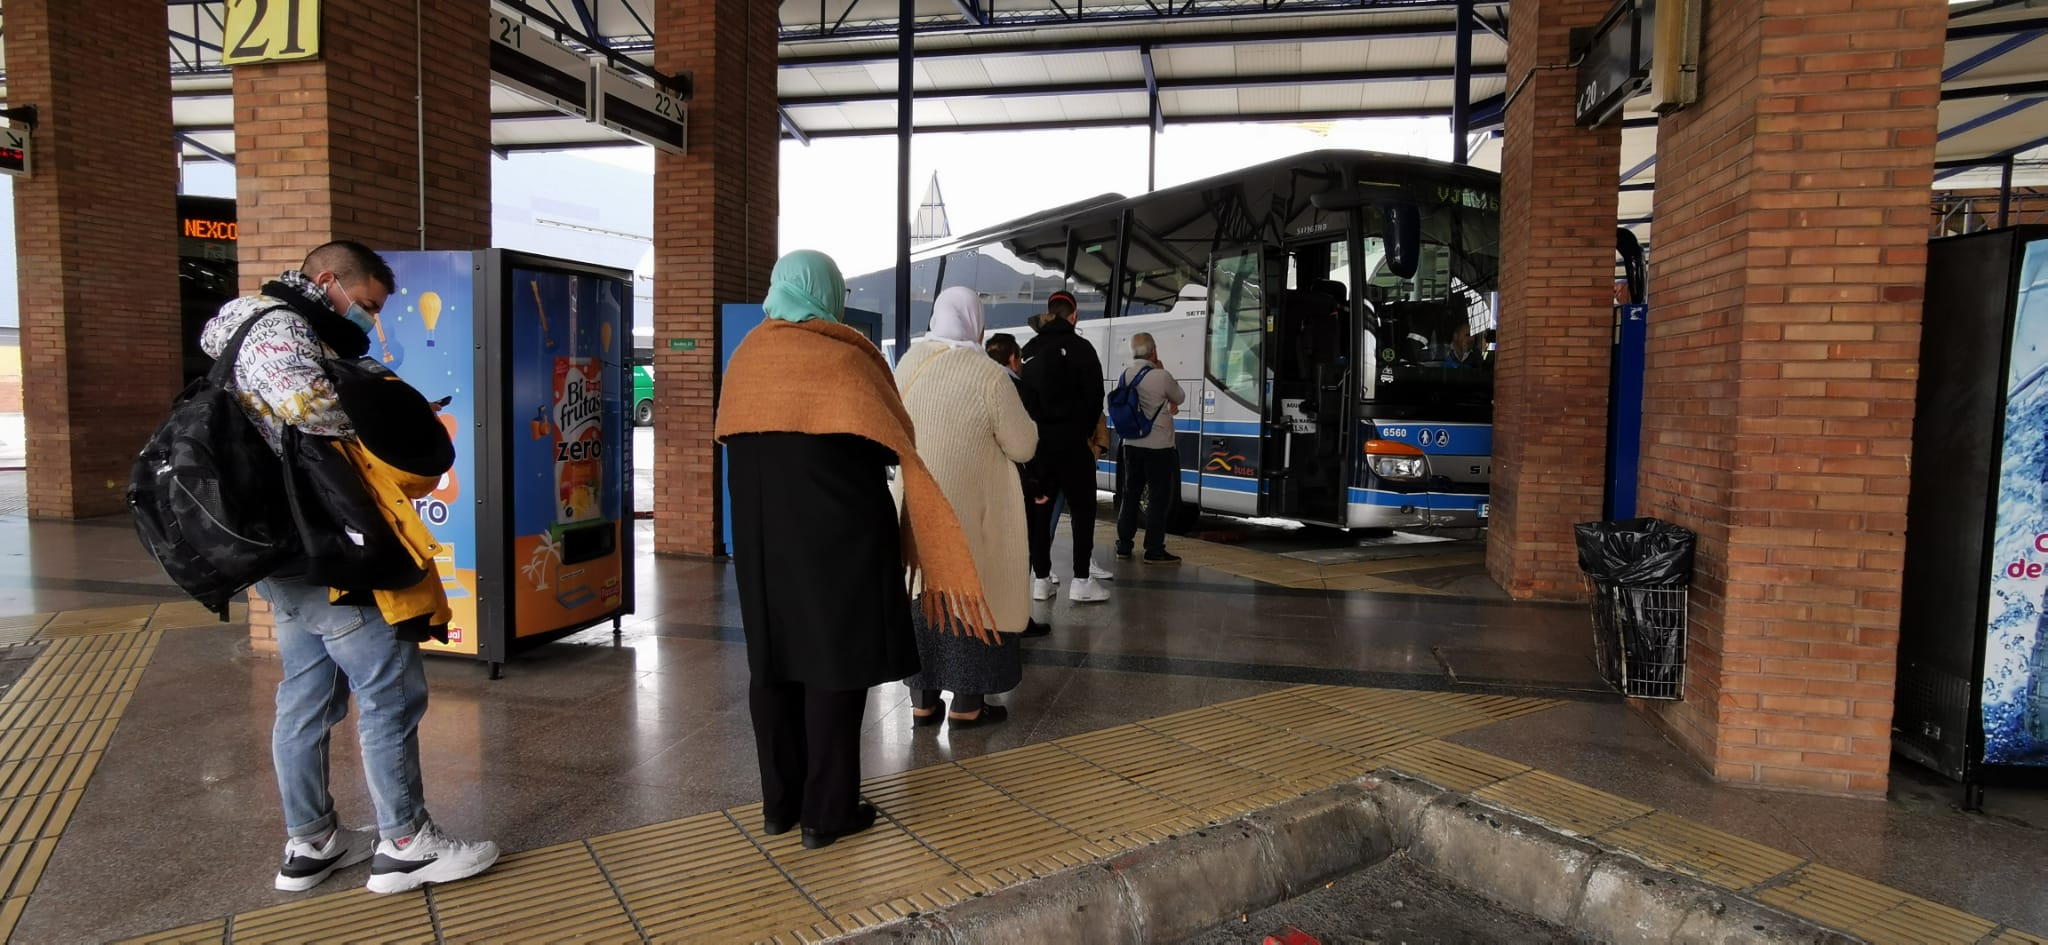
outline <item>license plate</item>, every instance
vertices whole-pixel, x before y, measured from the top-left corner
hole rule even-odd
[[[1477,508],[1477,514],[1479,518],[1483,520],[1489,518],[1490,510],[1490,502],[1481,502]]]

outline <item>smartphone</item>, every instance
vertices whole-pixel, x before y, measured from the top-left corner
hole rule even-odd
[[[432,402],[433,406],[444,408],[452,402],[452,395],[444,397]]]

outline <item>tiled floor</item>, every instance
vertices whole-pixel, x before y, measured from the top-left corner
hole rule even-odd
[[[1822,865],[1985,917],[1984,921],[2048,930],[2048,902],[2032,878],[2048,874],[2048,800],[2039,792],[1992,792],[1987,816],[1954,811],[1949,788],[1902,770],[1889,802],[1849,802],[1720,788],[1600,687],[1585,656],[1590,633],[1584,611],[1574,607],[1279,585],[1192,560],[1178,568],[1119,563],[1114,599],[1105,605],[1054,604],[1053,636],[1028,643],[1025,683],[1007,697],[1010,721],[975,732],[913,730],[904,691],[885,685],[870,695],[864,771],[881,794],[929,769],[984,785],[1010,777],[1006,751],[1075,758],[1109,798],[1128,777],[1121,752],[1156,761],[1231,753],[1234,777],[1298,784],[1382,758],[1495,800],[1555,812],[1576,830],[1615,834],[1654,853],[1672,834],[1647,830],[1638,807],[1784,852],[1798,865],[1779,876],[1792,896]],[[726,567],[679,559],[638,561],[641,600],[619,647],[600,629],[516,659],[502,681],[487,680],[479,665],[445,659],[430,663],[433,703],[423,732],[429,803],[437,819],[458,832],[495,837],[509,851],[504,890],[562,889],[593,910],[555,913],[563,921],[609,913],[587,864],[611,872],[615,855],[626,865],[660,858],[633,845],[680,822],[711,826],[757,799],[738,615]],[[241,629],[183,614],[162,634],[53,849],[45,829],[11,877],[16,940],[101,941],[240,914],[237,939],[260,940],[266,928],[289,940],[305,900],[268,888],[281,838],[268,757],[275,660],[250,652]],[[0,615],[156,604],[179,600],[136,545],[125,522],[33,523],[0,513]],[[1560,700],[1562,704],[1473,729],[1401,714],[1421,693]],[[685,924],[689,897],[655,900],[665,879],[624,867],[609,878],[630,921]],[[503,917],[482,884],[435,893],[465,905],[441,914],[443,936],[489,938]],[[1334,710],[1287,730],[1285,739],[1257,698],[1308,683]],[[348,724],[333,741],[336,803],[352,822],[369,819]],[[1229,803],[1201,779],[1161,781],[1144,792],[1190,810]],[[904,835],[955,841],[944,824],[898,817]],[[1001,864],[966,850],[955,864],[970,876],[999,875]],[[1720,869],[1733,882],[1770,866],[1732,856]],[[844,879],[822,871],[814,878],[850,907]],[[1181,714],[1235,701],[1225,717]],[[394,919],[417,918],[403,902],[384,903]],[[1385,706],[1361,688],[1402,690]],[[361,868],[337,876],[333,888],[357,886]],[[29,634],[0,624],[0,646]],[[24,908],[23,873],[41,867]],[[1082,811],[1033,811],[1044,818],[1081,817]]]

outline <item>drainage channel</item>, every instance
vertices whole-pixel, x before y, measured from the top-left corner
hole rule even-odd
[[[1543,945],[1588,941],[1538,918],[1504,909],[1449,883],[1402,856],[1394,856],[1299,897],[1226,923],[1187,940],[1187,945],[1358,945],[1446,943],[1469,945]]]

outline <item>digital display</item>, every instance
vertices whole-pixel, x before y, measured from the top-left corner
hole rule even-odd
[[[233,242],[238,239],[238,224],[234,221],[224,221],[187,217],[181,219],[181,236],[195,239]]]

